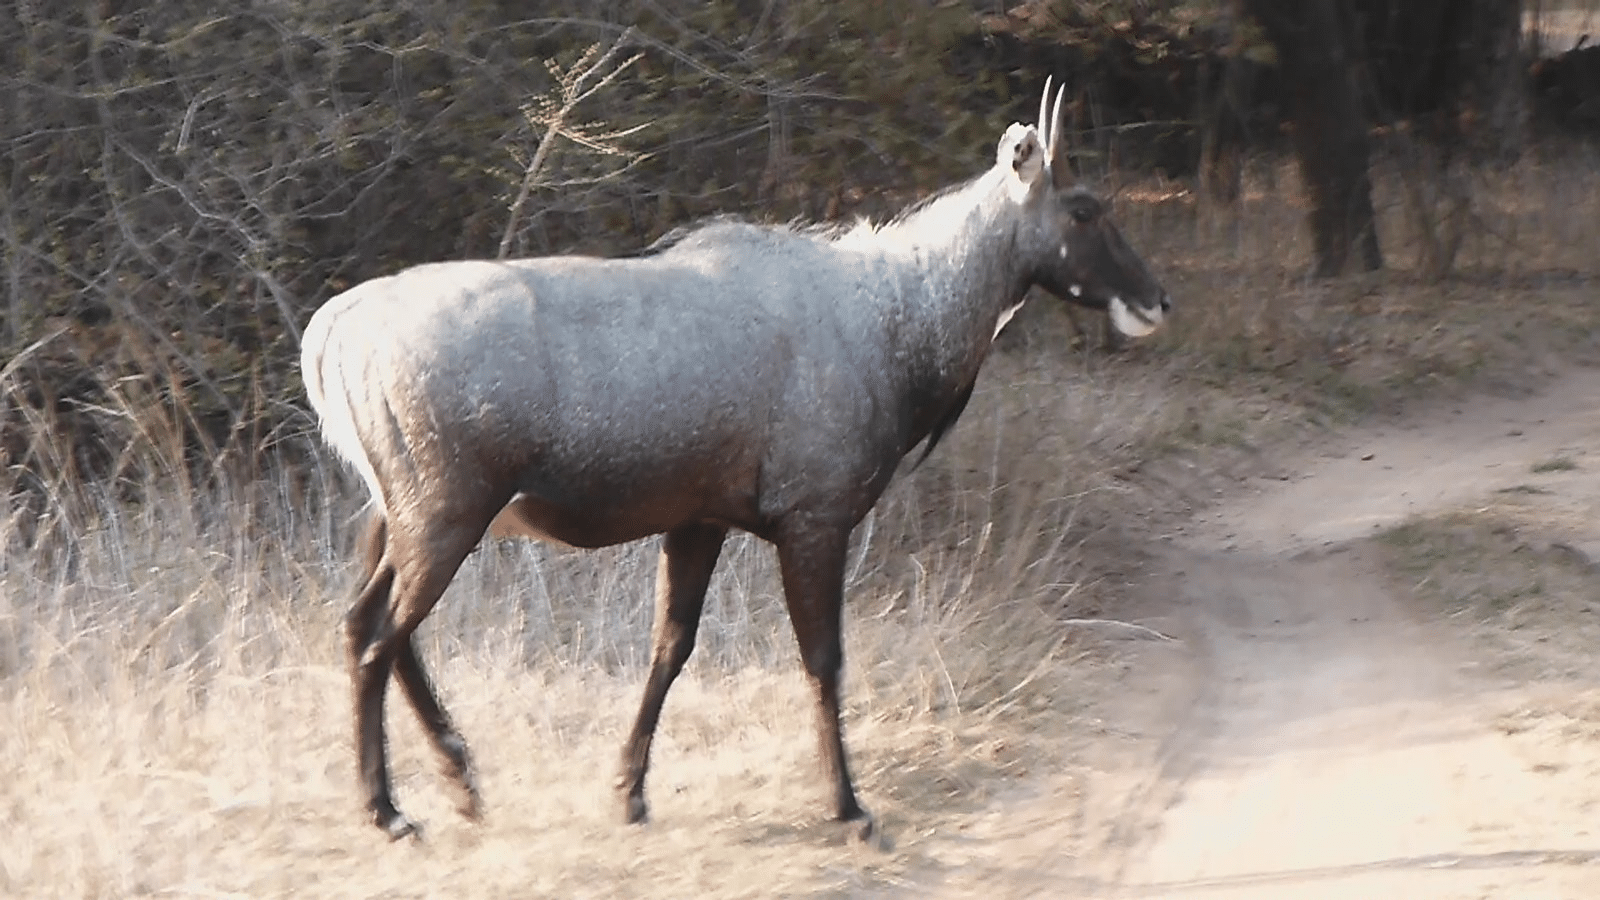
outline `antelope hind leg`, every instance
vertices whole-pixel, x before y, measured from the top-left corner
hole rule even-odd
[[[409,636],[399,648],[394,664],[394,670],[409,702],[429,735],[436,750],[443,759],[446,773],[455,787],[457,810],[467,818],[476,822],[482,816],[482,803],[469,753],[465,740],[455,728],[438,700],[412,640]]]

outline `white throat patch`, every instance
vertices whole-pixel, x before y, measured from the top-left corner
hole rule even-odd
[[[997,338],[1000,333],[1026,301],[1024,300],[1002,311],[997,321],[992,339]]]

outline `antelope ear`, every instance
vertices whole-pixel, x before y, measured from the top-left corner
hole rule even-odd
[[[1024,189],[1030,189],[1041,180],[1046,171],[1044,147],[1035,127],[1013,123],[1002,136],[997,147],[997,166],[1008,167]]]

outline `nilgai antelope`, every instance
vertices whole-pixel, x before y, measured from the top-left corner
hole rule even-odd
[[[411,637],[489,529],[593,549],[662,534],[649,671],[638,716],[623,747],[617,790],[628,823],[647,819],[644,786],[652,738],[668,689],[691,653],[707,585],[729,528],[744,529],[776,547],[784,595],[815,702],[817,736],[833,816],[864,840],[875,828],[853,789],[838,720],[843,572],[850,532],[876,502],[903,456],[925,440],[924,458],[965,407],[992,341],[1033,286],[1103,304],[1118,330],[1135,337],[1154,331],[1170,308],[1169,297],[1090,192],[1072,184],[1061,153],[1060,103],[1046,84],[1038,128],[1013,123],[999,138],[995,166],[888,221],[833,230],[717,221],[684,231],[632,258],[561,257],[429,264],[359,284],[320,307],[305,330],[303,379],[326,441],[361,474],[375,506],[365,581],[345,621],[360,781],[370,819],[393,839],[415,833],[418,826],[394,806],[387,769],[383,701],[391,671],[443,759],[465,815],[476,817],[480,802],[466,745],[434,694]]]

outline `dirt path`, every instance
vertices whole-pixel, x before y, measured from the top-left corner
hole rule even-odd
[[[1470,648],[1456,629],[1419,619],[1387,583],[1371,549],[1354,540],[1414,516],[1444,511],[1529,484],[1535,470],[1563,458],[1576,467],[1540,481],[1556,518],[1583,523],[1574,513],[1600,506],[1600,472],[1580,460],[1592,450],[1600,456],[1600,373],[1584,370],[1557,381],[1536,397],[1479,401],[1353,436],[1343,453],[1291,463],[1295,475],[1213,510],[1165,558],[1151,589],[1176,600],[1170,629],[1187,637],[1194,672],[1189,710],[1163,741],[1158,764],[1111,829],[1125,840],[1106,847],[1104,885],[1120,896],[1367,897],[1597,896],[1600,888],[1600,815],[1589,770],[1536,765],[1496,720],[1520,702],[1519,691],[1478,676]],[[1600,517],[1567,540],[1581,550],[1600,546]]]
[[[1175,552],[1172,564],[1182,573],[1176,596],[1195,607],[1184,628],[1196,646],[1201,676],[1191,715],[1170,734],[1144,804],[1124,809],[1120,829],[1132,835],[1107,875],[1119,896],[1336,897],[1481,897],[1516,884],[1517,896],[1545,882],[1585,891],[1552,896],[1585,896],[1600,890],[1600,871],[1544,871],[1600,858],[1600,841],[1589,831],[1596,812],[1564,804],[1553,773],[1533,769],[1493,722],[1511,698],[1484,694],[1458,641],[1409,615],[1358,551],[1305,558]]]
[[[1394,590],[1367,535],[1420,515],[1469,506],[1537,479],[1541,518],[1559,524],[1563,542],[1600,561],[1600,372],[1583,370],[1557,380],[1534,397],[1480,400],[1348,436],[1336,453],[1312,453],[1282,463],[1288,478],[1260,479],[1254,488],[1198,516],[1159,556],[1143,590],[1150,615],[1140,620],[1180,639],[1132,647],[1127,676],[1101,713],[1109,734],[1094,750],[1097,772],[1046,779],[1007,801],[984,834],[994,853],[955,847],[945,894],[1003,896],[1318,898],[1600,897],[1600,740],[1575,741],[1559,729],[1525,729],[1505,724],[1545,691],[1582,691],[1582,686],[1514,684],[1492,677],[1463,626],[1417,615],[1413,598]]]

